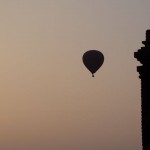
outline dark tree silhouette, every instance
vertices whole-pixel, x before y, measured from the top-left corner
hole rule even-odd
[[[150,30],[147,30],[146,33],[146,41],[141,42],[146,46],[140,48],[137,52],[134,53],[134,57],[143,65],[137,67],[137,71],[138,71],[140,75],[139,77],[141,80],[141,105],[142,129],[142,142],[143,150],[150,150]]]

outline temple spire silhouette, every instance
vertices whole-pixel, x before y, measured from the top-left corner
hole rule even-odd
[[[146,33],[146,40],[142,42],[144,45],[144,47],[140,47],[142,48],[138,50],[138,51],[134,53],[134,57],[143,65],[137,67],[137,73],[138,71],[140,75],[139,77],[141,80],[141,113],[142,131],[142,144],[143,150],[150,150],[150,30],[147,30]]]

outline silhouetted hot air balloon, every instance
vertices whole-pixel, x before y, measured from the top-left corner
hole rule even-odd
[[[101,67],[104,61],[104,57],[102,53],[100,51],[96,50],[90,50],[86,52],[85,52],[82,59],[83,59],[83,62],[87,69],[92,73],[92,77],[94,77],[94,73]]]

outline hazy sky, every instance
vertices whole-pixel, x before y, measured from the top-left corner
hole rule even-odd
[[[0,149],[3,150],[121,150],[141,150],[140,91],[140,81],[135,67],[140,64],[134,58],[134,52],[138,50],[142,46],[141,42],[145,40],[145,33],[146,29],[150,28],[150,0],[1,0],[0,3],[0,100]],[[92,78],[90,73],[84,66],[82,62],[82,56],[85,51],[92,49],[98,49],[105,55],[105,61],[100,70],[96,73],[95,78]]]

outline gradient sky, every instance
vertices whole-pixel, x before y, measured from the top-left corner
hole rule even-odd
[[[140,64],[134,58],[134,52],[138,50],[142,46],[141,42],[145,40],[145,33],[146,29],[150,28],[150,0],[1,0],[0,3],[0,100],[0,149],[3,150],[121,150],[141,150],[140,91],[140,81],[135,67]],[[82,56],[85,51],[92,49],[98,49],[105,55],[105,61],[100,70],[96,73],[95,78],[92,78],[90,73],[84,66],[82,62]]]

